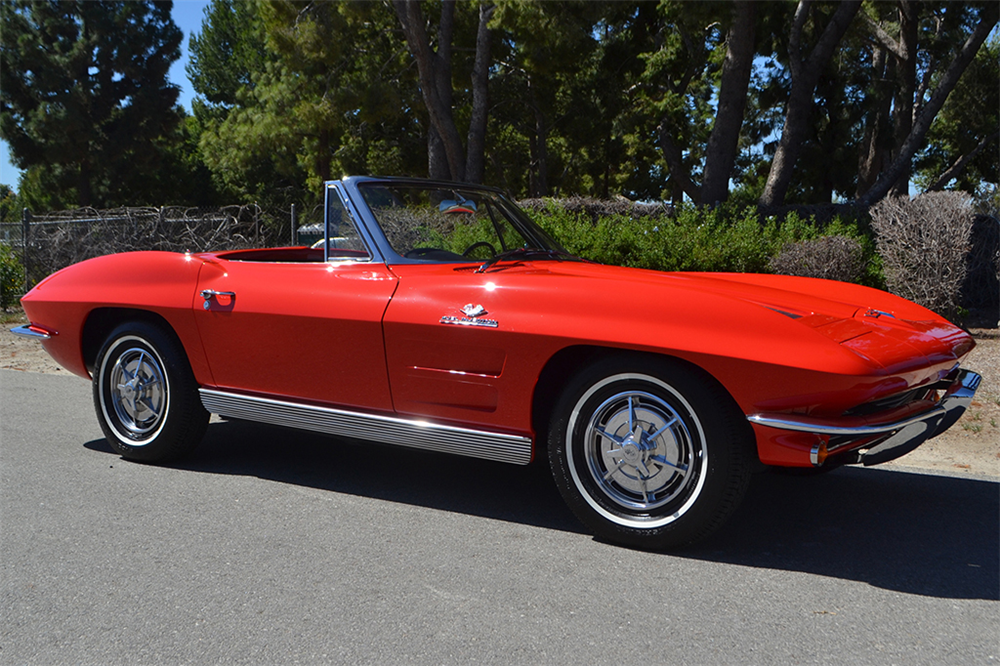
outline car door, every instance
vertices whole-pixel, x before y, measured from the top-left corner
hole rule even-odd
[[[414,264],[392,266],[400,282],[384,319],[386,352],[395,410],[402,415],[430,417],[519,433],[531,433],[531,398],[540,368],[554,351],[551,339],[526,333],[535,305],[527,305],[532,277],[515,268],[505,273],[475,273],[474,266],[449,264]]]
[[[382,336],[382,318],[396,285],[396,278],[383,263],[371,261],[335,261],[303,263],[236,260],[223,255],[202,267],[194,312],[216,388],[261,394],[279,398],[385,411],[392,409]],[[347,216],[339,199],[330,196],[339,216]]]

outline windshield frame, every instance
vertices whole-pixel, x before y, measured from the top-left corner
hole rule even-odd
[[[487,186],[416,178],[387,178],[354,176],[343,179],[340,183],[359,214],[363,226],[367,227],[368,235],[374,242],[379,254],[386,264],[422,264],[481,265],[484,260],[468,258],[453,261],[410,258],[402,256],[396,252],[387,239],[374,212],[370,209],[362,190],[367,187],[400,187],[431,190],[460,190],[464,192],[481,192],[490,196],[496,205],[490,208],[500,214],[534,247],[541,250],[551,250],[569,255],[560,244],[519,209],[500,189]]]

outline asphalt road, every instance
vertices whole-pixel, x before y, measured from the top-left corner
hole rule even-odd
[[[125,462],[104,443],[91,406],[89,385],[80,378],[0,371],[0,664],[296,664],[987,664],[1000,662],[1000,490],[996,479],[848,468],[816,479],[760,474],[730,526],[699,548],[668,555],[633,551],[598,542],[584,532],[559,499],[545,468],[513,466],[353,443],[245,423],[213,423],[199,450],[181,465],[160,467]]]

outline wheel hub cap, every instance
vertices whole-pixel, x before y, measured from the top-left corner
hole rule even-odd
[[[165,409],[167,399],[164,374],[156,358],[143,349],[133,347],[120,355],[111,372],[110,383],[112,403],[119,422],[131,437],[141,438],[153,431],[160,425]]]
[[[668,403],[658,396],[641,391],[628,391],[612,395],[596,409],[587,427],[587,458],[591,476],[603,493],[617,504],[631,510],[648,511],[663,506],[684,494],[697,480],[697,474],[692,473],[692,465],[697,464],[698,448],[681,415]]]
[[[630,442],[621,448],[622,456],[627,464],[634,466],[640,462],[642,458],[642,454],[639,448],[636,444]]]

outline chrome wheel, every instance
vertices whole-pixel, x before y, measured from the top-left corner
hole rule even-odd
[[[650,512],[684,495],[697,483],[705,455],[704,447],[699,438],[693,436],[684,419],[669,403],[657,396],[643,391],[618,392],[598,406],[586,425],[584,435],[584,453],[591,478],[597,487],[611,500],[627,510]]]
[[[640,548],[662,549],[698,542],[720,526],[734,510],[749,483],[750,456],[753,450],[753,433],[734,399],[703,370],[679,360],[624,353],[603,358],[565,380],[567,387],[555,405],[548,427],[548,457],[556,484],[571,510],[599,537]]]
[[[641,374],[618,374],[596,383],[578,399],[569,420],[566,447],[569,471],[578,490],[592,508],[607,519],[620,525],[647,529],[669,524],[685,513],[696,500],[704,482],[702,471],[708,461],[701,425],[690,406],[672,387],[656,378]]]
[[[133,347],[126,350],[119,356],[111,370],[109,380],[112,404],[121,425],[134,439],[141,439],[157,429],[162,422],[167,408],[167,388],[166,379],[161,365],[153,355],[142,348]]]
[[[98,355],[93,380],[94,403],[101,426],[111,447],[126,458],[151,462],[159,462],[181,457],[192,449],[202,437],[208,422],[208,415],[200,401],[197,385],[182,346],[171,330],[144,322],[125,322],[110,333]]]

